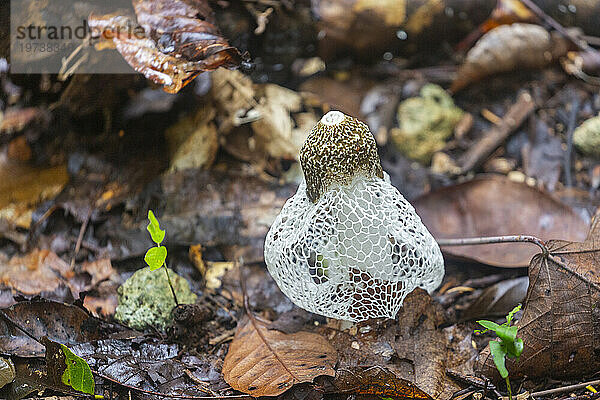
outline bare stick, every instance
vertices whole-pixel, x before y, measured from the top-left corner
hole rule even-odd
[[[502,119],[499,125],[495,125],[473,146],[460,158],[459,163],[462,175],[480,166],[529,116],[535,109],[535,103],[530,94],[526,92],[519,95],[515,104],[513,104]]]
[[[575,93],[573,96],[573,100],[570,105],[571,109],[570,109],[568,121],[567,126],[567,150],[565,156],[565,187],[572,187],[572,173],[571,175],[572,164],[573,138],[573,134],[576,126],[576,122],[577,114],[579,110],[579,98]]]
[[[531,393],[531,397],[537,397],[546,396],[558,393],[568,392],[584,388],[590,385],[600,385],[600,380],[591,381],[578,384],[561,387],[533,393]]]
[[[519,242],[532,243],[539,246],[545,256],[546,256],[550,253],[542,240],[536,237],[527,235],[510,235],[506,236],[479,237],[469,238],[445,239],[437,239],[438,246],[455,246],[472,245],[493,244]]]

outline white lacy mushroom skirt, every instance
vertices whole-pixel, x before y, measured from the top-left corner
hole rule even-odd
[[[413,208],[390,182],[386,173],[385,179],[356,176],[350,185],[331,187],[314,205],[306,196],[306,185],[303,181],[296,194],[287,201],[267,234],[265,245],[265,260],[269,271],[283,292],[297,305],[309,311],[329,317],[356,322],[378,317],[395,318],[407,294],[419,287],[431,292],[438,287],[444,277],[444,263],[439,247]]]

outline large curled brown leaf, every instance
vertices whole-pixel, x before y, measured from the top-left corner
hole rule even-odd
[[[163,86],[165,91],[175,94],[198,75],[203,72],[216,69],[221,66],[230,68],[237,67],[243,58],[239,51],[233,47],[220,35],[211,9],[206,0],[134,0],[133,3],[139,24],[144,28],[140,30],[138,26],[132,35],[129,28],[137,25],[130,17],[118,15],[90,16],[89,24],[96,34],[104,32],[104,37],[112,40],[117,49],[128,63],[136,70],[154,82]]]
[[[579,241],[584,240],[588,224],[568,207],[544,192],[520,183],[513,182],[503,176],[490,175],[480,177],[464,183],[447,187],[427,194],[415,200],[414,205],[423,222],[436,239],[507,235],[533,235],[543,240],[556,239]],[[446,253],[454,256],[471,259],[486,264],[503,267],[524,267],[528,265],[531,258],[537,251],[537,247],[531,244],[506,243],[486,245],[446,247],[442,249]]]
[[[600,303],[600,219],[597,214],[586,240],[581,243],[562,241],[551,241],[546,244],[550,253],[547,257],[543,254],[536,255],[532,260],[529,269],[530,284],[524,306],[523,315],[518,324],[519,328],[518,335],[524,341],[524,350],[518,363],[508,359],[507,368],[512,376],[517,377],[526,375],[530,378],[543,377],[561,380],[595,374],[600,368],[600,311],[597,307]],[[488,346],[480,354],[478,369],[484,374],[497,380],[501,379],[496,371]]]
[[[543,67],[554,61],[559,57],[565,55],[568,49],[565,41],[558,37],[553,36],[540,26],[532,24],[515,23],[511,25],[502,25],[485,34],[468,53],[464,62],[457,72],[457,76],[452,85],[451,90],[455,92],[474,82],[487,76],[503,72],[507,72],[519,69],[531,69]]]
[[[333,368],[337,360],[337,353],[324,337],[320,335],[303,331],[292,334],[287,334],[279,331],[267,329],[266,324],[254,319],[246,318],[239,325],[234,339],[225,358],[222,371],[225,379],[233,388],[256,397],[261,396],[276,396],[291,388],[294,384],[310,382],[319,375],[334,376],[335,372]]]

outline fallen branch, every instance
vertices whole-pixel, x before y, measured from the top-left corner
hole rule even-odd
[[[499,124],[494,126],[473,146],[459,159],[460,173],[464,174],[480,166],[530,115],[535,109],[535,103],[529,92],[523,92],[518,97],[516,103],[512,105]]]

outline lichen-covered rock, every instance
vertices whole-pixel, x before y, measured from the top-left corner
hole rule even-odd
[[[420,97],[409,98],[399,105],[397,115],[399,126],[391,130],[391,138],[397,148],[407,157],[425,164],[430,162],[433,154],[444,147],[447,139],[451,136],[454,128],[463,116],[463,111],[455,105],[450,95],[442,88],[433,84],[428,84],[421,89]]]
[[[147,267],[135,272],[118,290],[119,299],[115,315],[116,320],[132,328],[139,329],[144,329],[151,326],[164,331],[167,326],[173,322],[171,311],[176,306],[165,272],[161,269],[152,271]],[[187,281],[169,269],[169,273],[178,301],[182,304],[191,304],[195,302],[197,297],[191,290]]]
[[[585,155],[597,158],[600,158],[600,115],[589,119],[584,122],[574,131],[573,138],[573,142],[581,153]]]

